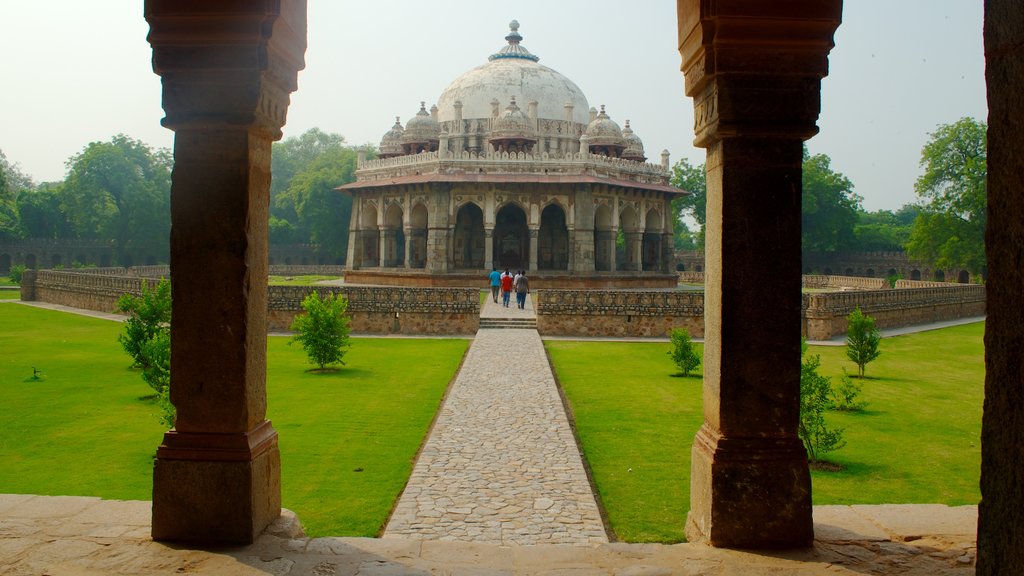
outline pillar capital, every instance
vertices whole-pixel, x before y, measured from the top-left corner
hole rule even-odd
[[[236,127],[255,128],[266,132],[274,139],[280,139],[292,91],[297,89],[297,72],[304,68],[304,54],[306,46],[306,3],[301,1],[281,2],[217,3],[171,0],[145,0],[144,15],[150,26],[148,40],[153,49],[153,70],[162,77],[164,118],[161,124],[173,130]]]
[[[677,4],[679,48],[685,80],[685,93],[694,99],[694,120],[695,144],[704,148],[718,139],[738,136],[811,138],[818,130],[816,123],[820,110],[820,81],[828,72],[828,53],[834,45],[833,35],[841,19],[842,0],[788,0],[784,2],[750,2],[739,0],[679,0]]]

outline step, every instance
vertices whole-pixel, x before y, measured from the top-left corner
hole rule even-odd
[[[500,318],[481,318],[479,326],[481,328],[494,329],[498,328],[513,329],[537,329],[537,324],[536,319]]]

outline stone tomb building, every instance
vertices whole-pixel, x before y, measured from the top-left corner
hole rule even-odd
[[[381,141],[379,159],[360,161],[355,181],[338,189],[353,195],[347,282],[434,285],[478,284],[481,273],[495,267],[534,271],[537,286],[556,281],[559,286],[674,286],[671,199],[684,192],[670,185],[668,151],[661,153],[660,163],[647,163],[642,142],[626,121],[622,128],[603,110],[592,109],[580,88],[568,78],[543,64],[522,45],[517,22],[511,23],[506,45],[483,64],[454,79],[428,112],[424,103],[403,128],[399,118]]]

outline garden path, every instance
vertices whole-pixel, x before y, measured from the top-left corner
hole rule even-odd
[[[386,528],[384,536],[505,544],[527,544],[548,543],[586,545],[609,542],[575,439],[540,338],[536,329],[504,328],[480,328],[416,463],[409,481]],[[507,309],[487,298],[481,312],[482,319],[536,318],[530,298],[524,311],[515,307],[514,301]]]

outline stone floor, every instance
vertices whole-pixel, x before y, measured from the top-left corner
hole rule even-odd
[[[813,549],[763,553],[710,548],[699,544],[593,544],[588,546],[499,544],[394,538],[306,538],[296,518],[288,512],[251,546],[200,550],[151,541],[150,537],[150,502],[60,496],[0,495],[0,574],[14,576],[49,576],[192,575],[215,576],[387,576],[410,575],[464,576],[507,575],[594,576],[752,576],[896,574],[930,576],[966,576],[974,574],[976,506],[950,508],[942,505],[830,506],[814,508],[816,539]]]
[[[609,541],[538,332],[530,329],[480,329],[474,339],[415,466],[407,486],[385,530],[385,537],[398,537],[512,544],[552,543],[585,545]],[[530,301],[522,311],[513,303],[508,309],[487,299],[481,318],[535,317]]]

